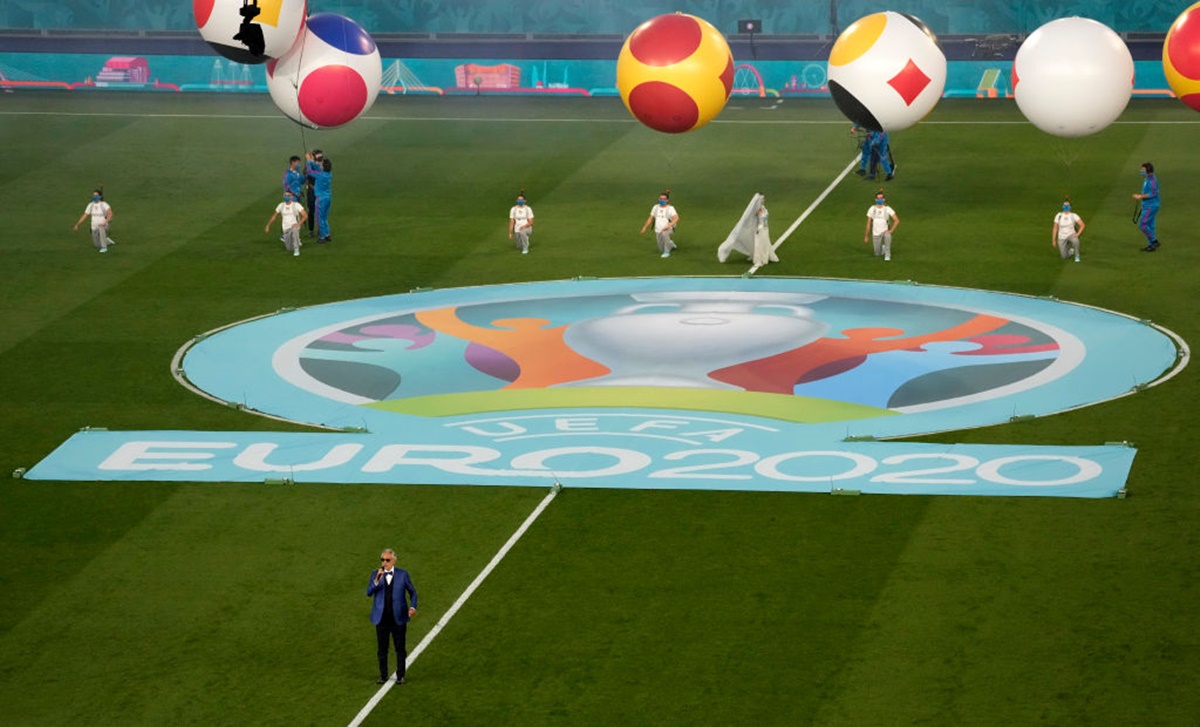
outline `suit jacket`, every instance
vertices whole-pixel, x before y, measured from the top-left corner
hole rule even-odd
[[[409,621],[409,607],[417,608],[417,593],[407,571],[395,567],[391,586],[393,598],[393,610],[396,623],[403,624]],[[377,586],[374,581],[377,571],[373,570],[370,574],[366,591],[366,595],[373,598],[373,603],[370,618],[373,624],[379,625],[383,618],[385,603],[385,592],[388,586],[385,577],[381,578]]]

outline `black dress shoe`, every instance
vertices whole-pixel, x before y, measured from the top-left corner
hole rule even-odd
[[[1157,246],[1153,245],[1147,245],[1147,246],[1141,249],[1141,251],[1149,252],[1153,252],[1157,250]]]
[[[400,685],[406,684],[406,680],[403,676],[399,676],[396,678],[396,682],[399,686]]]
[[[382,677],[378,678],[376,683],[381,685],[386,683],[388,681],[388,677],[384,676],[380,676]]]

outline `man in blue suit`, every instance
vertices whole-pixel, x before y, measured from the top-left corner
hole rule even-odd
[[[406,634],[408,621],[416,614],[418,595],[407,571],[395,567],[396,553],[391,549],[385,549],[380,556],[381,567],[371,573],[366,591],[367,596],[374,598],[370,617],[376,628],[380,677],[376,683],[384,684],[388,679],[389,636],[394,645],[398,660],[396,679],[398,684],[405,684],[406,658]]]

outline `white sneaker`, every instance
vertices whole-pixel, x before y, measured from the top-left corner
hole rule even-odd
[[[528,254],[528,249],[524,249],[520,252],[523,254]]]
[[[668,251],[669,252],[665,252],[660,255],[661,258],[669,258],[671,253]]]
[[[297,249],[294,249],[293,256],[298,256],[300,255],[300,251],[299,248],[295,248]]]
[[[890,261],[891,259],[890,253],[884,255],[884,261]]]
[[[101,253],[105,253],[107,252],[107,248],[105,246],[104,248],[100,248],[99,251]]]
[[[1077,252],[1074,256],[1074,262],[1078,263],[1079,261],[1080,263],[1080,256]]]

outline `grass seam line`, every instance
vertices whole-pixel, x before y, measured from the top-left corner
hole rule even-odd
[[[560,490],[556,487],[549,492],[482,570],[408,656],[406,663],[406,668],[411,666],[425,649],[442,630],[484,581],[555,498]],[[348,727],[359,727],[387,693],[396,683],[394,674],[364,706],[350,723]]]

